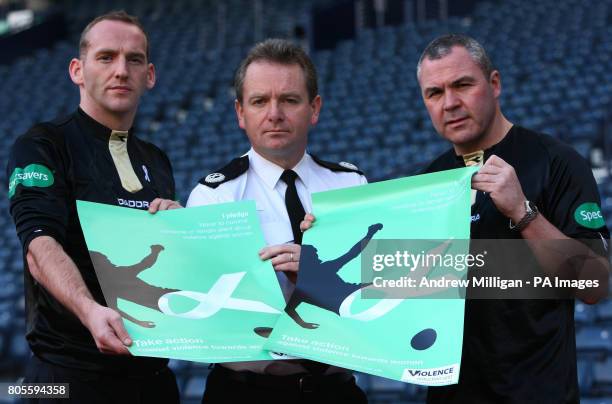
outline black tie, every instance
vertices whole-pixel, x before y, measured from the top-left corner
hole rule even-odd
[[[302,240],[302,233],[300,230],[300,224],[306,214],[297,192],[295,181],[298,176],[293,170],[285,170],[281,176],[281,180],[287,184],[287,187],[285,195],[285,204],[290,220],[295,244],[301,244]]]
[[[286,207],[291,223],[295,244],[301,244],[302,240],[302,233],[299,226],[305,215],[305,211],[302,205],[297,192],[295,181],[298,176],[293,170],[285,170],[281,176],[281,180],[287,184],[287,189],[285,195],[285,201]],[[312,374],[316,376],[320,376],[324,374],[329,367],[329,365],[309,360],[300,360],[300,363]]]

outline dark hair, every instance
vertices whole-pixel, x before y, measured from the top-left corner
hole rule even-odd
[[[237,101],[242,103],[244,81],[247,69],[250,64],[259,61],[263,61],[287,65],[297,64],[301,67],[304,73],[309,100],[311,103],[318,94],[318,86],[316,69],[311,59],[302,48],[284,39],[268,39],[255,45],[243,60],[235,73],[234,82],[234,86]]]
[[[89,41],[87,39],[87,35],[92,28],[101,21],[109,20],[107,21],[118,21],[134,25],[140,29],[145,36],[146,52],[147,59],[149,59],[149,38],[143,26],[137,17],[128,14],[122,10],[113,11],[99,16],[92,20],[82,31],[79,42],[79,52],[81,56],[85,54],[89,45]]]
[[[447,34],[437,38],[430,42],[421,55],[417,65],[417,79],[420,75],[421,63],[426,59],[431,60],[441,59],[451,53],[453,47],[462,47],[466,49],[474,61],[480,68],[487,79],[493,71],[494,67],[485,50],[476,40],[464,34]]]

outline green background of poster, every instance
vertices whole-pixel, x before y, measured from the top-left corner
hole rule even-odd
[[[79,216],[89,250],[98,251],[106,255],[112,263],[118,266],[134,265],[150,253],[150,245],[163,245],[164,249],[153,266],[137,275],[145,282],[160,287],[207,293],[222,274],[247,271],[230,297],[260,301],[280,313],[285,303],[271,263],[259,260],[258,251],[265,246],[254,204],[248,201],[158,212],[153,215],[146,211],[78,201]],[[146,328],[124,319],[125,327],[134,341],[130,351],[135,355],[165,357],[207,362],[217,362],[270,359],[269,354],[261,349],[264,339],[253,332],[254,327],[273,327],[278,314],[221,308],[217,313],[207,318],[190,319],[169,315],[121,298],[118,308],[138,319],[155,322],[155,328]],[[172,297],[170,307],[176,312],[187,311],[197,305],[197,301],[183,297]]]
[[[281,315],[266,345],[268,349],[393,379],[428,385],[452,384],[457,382],[462,348],[464,299],[405,299],[385,315],[370,321],[363,321],[341,317],[335,313],[304,302],[296,308],[304,321],[318,323],[317,329],[306,329],[299,326],[285,312]],[[313,194],[313,212],[317,218],[314,227],[306,232],[303,243],[314,245],[322,261],[332,260],[343,254],[365,235],[370,225],[381,222],[384,227],[372,239],[470,239],[470,179],[476,168],[464,168],[454,170],[387,181],[351,188]],[[422,330],[431,328],[437,332],[437,339],[429,349],[419,351],[412,348],[410,343],[413,336]],[[358,256],[347,264],[338,273],[346,282],[361,283],[361,261]],[[405,376],[410,371],[445,368],[452,367],[446,378],[427,377],[417,380]],[[355,301],[351,308],[351,313],[357,313],[375,304],[380,300],[363,299]],[[453,253],[468,253],[466,243],[458,243]],[[456,275],[465,277],[465,272]]]

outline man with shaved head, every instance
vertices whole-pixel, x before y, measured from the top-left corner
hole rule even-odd
[[[595,303],[607,294],[609,267],[606,258],[609,233],[601,214],[599,193],[591,171],[586,161],[570,147],[551,137],[513,124],[502,113],[499,101],[502,86],[500,72],[494,68],[483,47],[472,38],[462,34],[452,34],[439,37],[430,43],[421,56],[416,71],[424,102],[436,131],[452,144],[452,148],[431,163],[425,172],[433,172],[473,165],[482,166],[471,182],[474,194],[471,221],[471,239],[526,239],[524,263],[529,258],[547,274],[575,280],[597,280],[599,287],[569,292],[588,303]],[[522,300],[496,299],[485,301],[472,298],[468,289],[466,304],[460,380],[457,385],[429,388],[428,403],[579,403],[577,374],[573,299]],[[481,274],[494,270],[511,280],[517,271],[517,256],[503,258],[497,250],[487,256],[487,266],[479,270]],[[564,247],[562,253],[543,248],[542,240],[554,240]],[[579,266],[566,265],[571,257],[581,257]]]
[[[79,46],[80,56],[71,60],[69,67],[70,77],[80,91],[80,106],[71,116],[36,125],[17,139],[12,148],[8,164],[10,211],[23,247],[25,272],[27,339],[33,354],[26,370],[25,383],[68,383],[70,403],[178,403],[179,399],[175,378],[164,359],[130,356],[128,349],[132,342],[122,322],[120,314],[107,306],[90,259],[76,211],[76,199],[143,209],[153,212],[180,207],[174,200],[175,188],[170,161],[160,149],[135,137],[132,127],[140,96],[155,85],[155,68],[149,61],[147,36],[138,19],[123,12],[112,12],[94,19],[83,31]],[[124,239],[116,241],[124,246]]]

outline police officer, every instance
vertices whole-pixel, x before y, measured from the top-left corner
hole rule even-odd
[[[267,246],[259,253],[262,260],[270,259],[280,281],[285,297],[289,297],[297,275],[301,241],[300,222],[311,209],[311,193],[321,191],[364,184],[367,179],[350,163],[335,164],[322,161],[306,152],[308,129],[318,121],[322,101],[318,94],[316,73],[313,63],[301,48],[283,40],[270,39],[256,45],[242,62],[235,76],[236,101],[235,106],[239,126],[244,129],[252,147],[246,154],[233,160],[219,171],[203,178],[189,196],[187,207],[241,200],[255,200]],[[241,402],[338,402],[357,403],[366,401],[365,395],[357,386],[351,373],[347,370],[310,361],[285,361],[232,362],[217,365],[208,377],[203,402],[210,403]]]
[[[114,12],[95,18],[81,34],[79,58],[72,59],[69,66],[70,77],[80,90],[80,105],[76,112],[67,117],[36,125],[17,139],[11,151],[8,165],[10,209],[24,252],[27,319],[27,339],[33,353],[27,367],[25,381],[33,383],[68,383],[71,403],[119,403],[178,402],[178,392],[174,375],[167,367],[167,360],[129,356],[130,338],[117,311],[107,308],[90,259],[76,212],[76,199],[146,209],[151,213],[181,206],[174,202],[175,187],[169,160],[160,149],[137,138],[131,129],[141,95],[155,84],[155,68],[149,61],[148,38],[137,19],[122,12]],[[123,244],[122,234],[108,235]]]
[[[547,274],[555,276],[563,266],[563,254],[553,253],[536,240],[557,240],[577,252],[591,258],[581,272],[574,273],[572,278],[598,280],[600,287],[576,291],[576,296],[591,304],[606,295],[610,267],[605,258],[609,233],[601,216],[600,199],[592,173],[585,160],[568,146],[553,138],[513,124],[502,114],[498,99],[501,92],[500,73],[494,69],[483,47],[469,36],[452,34],[436,38],[424,51],[417,66],[417,76],[425,105],[435,128],[440,135],[451,142],[453,147],[430,164],[426,173],[461,167],[473,163],[483,165],[472,180],[472,188],[478,192],[472,208],[471,238],[476,239],[524,239],[530,241],[527,252],[535,257]],[[580,402],[577,380],[573,300],[468,300],[466,306],[461,372],[458,385],[429,388],[428,403],[569,403]],[[510,260],[488,257],[488,262],[510,274],[517,257]],[[584,240],[592,250],[572,238]]]

